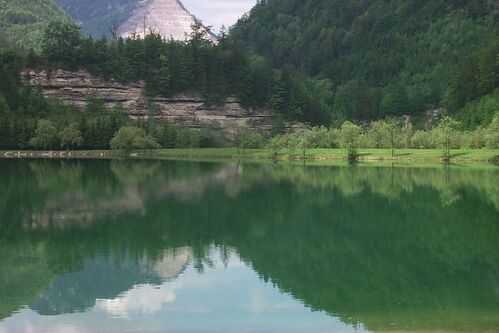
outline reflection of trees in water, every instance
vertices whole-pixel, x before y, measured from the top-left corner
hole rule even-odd
[[[128,211],[141,211],[147,198],[171,198],[187,200],[202,200],[207,190],[214,187],[223,187],[226,194],[236,197],[241,190],[263,182],[290,182],[304,191],[323,189],[337,189],[345,196],[356,196],[367,190],[390,200],[396,200],[405,193],[412,193],[415,187],[425,186],[439,191],[441,204],[451,204],[459,201],[464,192],[474,190],[482,199],[493,203],[499,211],[499,191],[496,185],[498,171],[494,169],[485,170],[454,167],[418,168],[353,166],[355,167],[302,167],[294,165],[213,164],[164,161],[135,161],[125,160],[103,161],[3,161],[0,168],[6,176],[0,183],[5,190],[0,196],[0,214],[12,217],[8,220],[23,220],[26,227],[45,227],[53,222],[61,227],[73,225],[84,226],[105,215],[112,217]],[[14,212],[8,212],[13,206],[22,208]],[[25,214],[21,218],[15,214]]]
[[[499,174],[499,169],[477,169],[462,167],[443,166],[437,167],[391,167],[387,166],[377,167],[363,165],[344,167],[302,167],[290,164],[286,165],[259,166],[252,168],[245,167],[245,174],[252,172],[257,177],[265,170],[266,176],[275,181],[279,180],[292,182],[296,185],[314,188],[337,188],[344,196],[355,196],[367,189],[388,199],[398,199],[402,193],[411,193],[415,187],[422,186],[431,188],[439,192],[442,197],[442,203],[450,203],[460,199],[459,191],[474,189],[481,198],[494,204],[499,211],[499,190],[496,185]]]
[[[110,162],[110,168],[113,173],[121,184],[139,184],[142,182],[151,180],[151,178],[155,179],[159,172],[159,168],[161,167],[161,163],[158,161],[142,161],[120,160],[114,160]]]
[[[143,199],[142,209],[119,210],[111,219],[98,215],[86,229],[73,228],[65,229],[52,228],[25,233],[9,224],[5,235],[29,239],[33,244],[46,243],[42,253],[52,272],[71,272],[81,268],[85,259],[108,253],[117,262],[129,260],[138,263],[145,258],[154,265],[161,261],[165,248],[189,247],[192,254],[189,258],[200,272],[210,263],[209,248],[214,243],[224,252],[231,247],[266,280],[270,280],[283,291],[288,292],[312,308],[337,315],[349,323],[363,322],[371,329],[392,329],[391,322],[407,323],[399,329],[466,329],[468,325],[479,325],[468,329],[495,329],[498,320],[493,315],[497,309],[495,294],[497,261],[497,189],[493,186],[498,171],[454,168],[428,169],[363,167],[344,168],[334,167],[317,167],[307,168],[283,165],[244,165],[242,169],[229,165],[156,162],[143,177],[137,176],[134,181],[125,185],[108,171],[101,171],[112,177],[107,180],[101,177],[101,186],[120,196],[125,189],[133,188]],[[85,165],[81,179],[97,174],[102,166]],[[182,196],[182,189],[191,186],[204,188],[201,194]],[[127,172],[126,165],[119,165],[124,176]],[[80,192],[88,191],[82,179]],[[449,192],[455,200],[444,200]],[[484,313],[489,315],[488,319],[480,318]],[[70,186],[66,189],[70,193],[75,190]]]
[[[313,308],[341,316],[347,322],[361,321],[373,329],[394,328],[388,323],[395,322],[408,329],[457,329],[473,325],[493,329],[498,321],[493,315],[497,308],[494,293],[496,286],[495,275],[498,256],[495,244],[497,235],[496,210],[473,195],[464,193],[463,202],[442,206],[437,190],[414,187],[411,192],[402,193],[399,200],[387,200],[366,190],[354,197],[326,188],[307,190],[284,181],[279,186],[275,184],[247,189],[234,201],[212,194],[202,203],[194,206],[184,202],[173,209],[166,209],[162,212],[171,219],[167,230],[178,240],[195,245],[215,243],[234,247],[245,262],[250,263],[263,279],[268,280]],[[489,319],[475,317],[483,315],[483,310]]]
[[[15,311],[19,310],[22,306],[30,303],[51,281],[56,276],[51,270],[47,260],[44,243],[33,243],[23,241],[12,244],[4,241],[0,241],[0,312],[0,320],[9,316]]]
[[[104,217],[112,218],[131,210],[139,212],[143,209],[143,203],[147,198],[157,196],[170,196],[181,197],[188,200],[201,198],[206,187],[219,184],[225,186],[228,193],[237,193],[239,169],[232,165],[220,165],[149,161],[85,161],[37,160],[35,161],[4,161],[0,167],[6,176],[0,183],[5,191],[0,194],[0,216],[4,216],[6,222],[19,225],[21,220],[25,228],[31,229],[53,227],[57,228],[76,227],[84,227]],[[13,211],[11,207],[18,208]]]

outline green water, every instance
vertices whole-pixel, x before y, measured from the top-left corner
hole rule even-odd
[[[231,164],[166,161],[54,161],[0,160],[0,332],[282,332],[443,331],[495,332],[499,329],[498,304],[499,168],[488,166],[478,168],[458,166],[415,167],[371,166],[312,166],[281,164]]]

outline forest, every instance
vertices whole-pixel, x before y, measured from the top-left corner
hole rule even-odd
[[[338,125],[344,120],[369,120],[398,115],[422,116],[427,109],[446,108],[468,128],[489,124],[495,111],[499,109],[497,89],[499,66],[498,13],[497,2],[486,0],[447,1],[443,0],[370,0],[260,0],[249,15],[241,19],[231,32],[230,38],[245,49],[270,59],[277,68],[291,67],[332,87],[334,95],[329,114]]]
[[[67,128],[77,129],[83,138],[74,141],[81,144],[68,146],[64,144],[62,148],[78,147],[88,149],[106,149],[110,147],[110,140],[120,127],[131,123],[117,105],[111,112],[106,112],[102,102],[90,96],[86,108],[80,113],[56,100],[44,98],[38,87],[24,86],[18,75],[23,68],[63,68],[73,70],[84,68],[95,75],[125,83],[136,80],[145,80],[145,94],[168,96],[185,91],[196,91],[215,103],[230,95],[236,95],[245,107],[270,108],[280,115],[279,120],[297,120],[313,124],[327,123],[326,104],[316,97],[314,88],[307,85],[307,80],[296,72],[283,72],[272,67],[269,62],[259,56],[252,56],[245,53],[223,34],[216,45],[206,39],[206,32],[198,22],[188,43],[165,40],[152,30],[143,40],[136,35],[126,39],[105,37],[95,40],[82,34],[79,27],[74,24],[55,20],[45,28],[40,54],[32,49],[26,52],[10,47],[0,48],[2,82],[0,84],[0,149],[33,148],[47,149],[56,147],[58,129]],[[175,128],[174,143],[158,140],[163,147],[180,147],[221,145],[221,136],[208,130],[195,131],[170,124],[166,125],[154,123],[142,127]],[[50,132],[51,140],[43,144],[32,140],[40,126],[46,131],[47,121],[51,121]],[[285,113],[290,109],[296,113]],[[40,124],[39,120],[46,120]]]
[[[499,97],[497,86],[499,79],[499,39],[497,35],[497,14],[487,1],[456,3],[413,1],[372,2],[353,1],[346,4],[340,1],[322,2],[319,6],[289,0],[285,1],[260,1],[251,12],[228,31],[220,30],[218,43],[210,42],[200,21],[195,24],[189,40],[183,42],[164,39],[152,29],[144,38],[133,35],[126,39],[118,37],[116,33],[96,39],[85,35],[77,25],[67,20],[51,20],[42,31],[39,46],[21,47],[0,37],[0,149],[126,149],[242,146],[246,148],[324,148],[343,147],[353,154],[356,148],[469,148],[497,148]],[[195,130],[165,121],[131,121],[117,104],[113,110],[106,110],[103,101],[89,95],[83,112],[52,98],[45,98],[39,88],[24,85],[18,74],[23,68],[85,70],[95,75],[125,83],[144,80],[146,96],[170,96],[187,91],[196,91],[214,104],[229,96],[237,96],[243,107],[267,109],[277,115],[272,133],[252,133],[246,128],[232,129],[229,137],[209,129]],[[435,110],[441,119],[440,125],[424,118],[427,110]],[[381,22],[374,21],[381,11],[388,13]],[[350,139],[341,138],[342,133],[349,133]]]

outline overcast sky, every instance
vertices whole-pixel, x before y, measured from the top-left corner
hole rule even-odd
[[[256,0],[182,0],[182,2],[189,11],[197,17],[202,20],[204,24],[213,26],[213,31],[217,33],[223,23],[227,28],[236,23],[237,19],[252,8],[256,2]]]

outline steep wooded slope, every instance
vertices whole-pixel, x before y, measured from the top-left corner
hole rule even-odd
[[[459,1],[425,0],[263,0],[251,11],[250,15],[240,20],[231,33],[232,40],[255,52],[269,58],[277,67],[292,66],[312,77],[330,79],[334,85],[335,99],[332,112],[337,118],[366,119],[399,114],[418,114],[430,108],[445,107],[457,111],[469,102],[487,95],[497,98],[493,93],[497,87],[497,22],[498,2],[490,0],[463,0]]]
[[[29,48],[39,48],[41,43],[43,31],[49,21],[58,20],[70,21],[70,19],[63,10],[61,10],[53,0],[0,0],[0,31],[4,38],[18,46]]]

